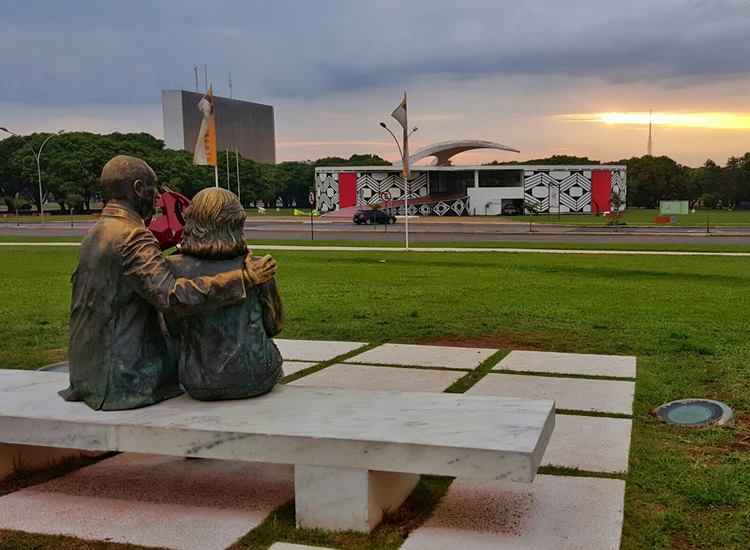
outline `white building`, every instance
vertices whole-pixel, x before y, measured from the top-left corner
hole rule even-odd
[[[468,140],[441,143],[424,148],[410,157],[411,175],[409,182],[409,214],[414,215],[492,215],[533,210],[542,213],[596,213],[610,211],[612,194],[619,195],[623,210],[626,196],[626,167],[622,165],[494,165],[450,166],[450,158],[458,153],[473,149],[488,148],[510,151],[515,149],[493,142]],[[327,212],[349,207],[359,207],[379,203],[400,214],[404,214],[404,197],[405,189],[400,163],[388,166],[336,167],[318,167],[315,171],[316,204],[320,211]],[[414,166],[416,162],[430,156],[437,158],[435,166]]]

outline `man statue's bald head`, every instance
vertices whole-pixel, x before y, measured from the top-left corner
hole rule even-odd
[[[155,199],[157,195],[157,176],[151,167],[143,160],[135,157],[124,155],[118,155],[109,160],[102,169],[100,180],[105,202],[115,199],[127,203],[145,218],[150,217],[153,213]]]

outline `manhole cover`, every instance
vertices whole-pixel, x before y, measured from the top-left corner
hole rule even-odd
[[[684,399],[671,402],[658,407],[654,412],[657,417],[668,424],[680,426],[700,428],[725,425],[733,419],[733,411],[722,402],[705,399]]]

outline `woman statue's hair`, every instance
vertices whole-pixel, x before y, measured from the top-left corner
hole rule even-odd
[[[185,223],[182,241],[179,247],[181,253],[192,256],[209,259],[229,259],[246,254],[248,250],[243,235],[246,213],[237,196],[228,190],[212,187],[203,190],[196,194],[191,203],[184,213]]]

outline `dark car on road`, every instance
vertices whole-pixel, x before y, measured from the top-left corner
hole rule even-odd
[[[394,224],[396,221],[396,217],[382,210],[368,209],[360,209],[353,215],[353,222],[356,224]]]

